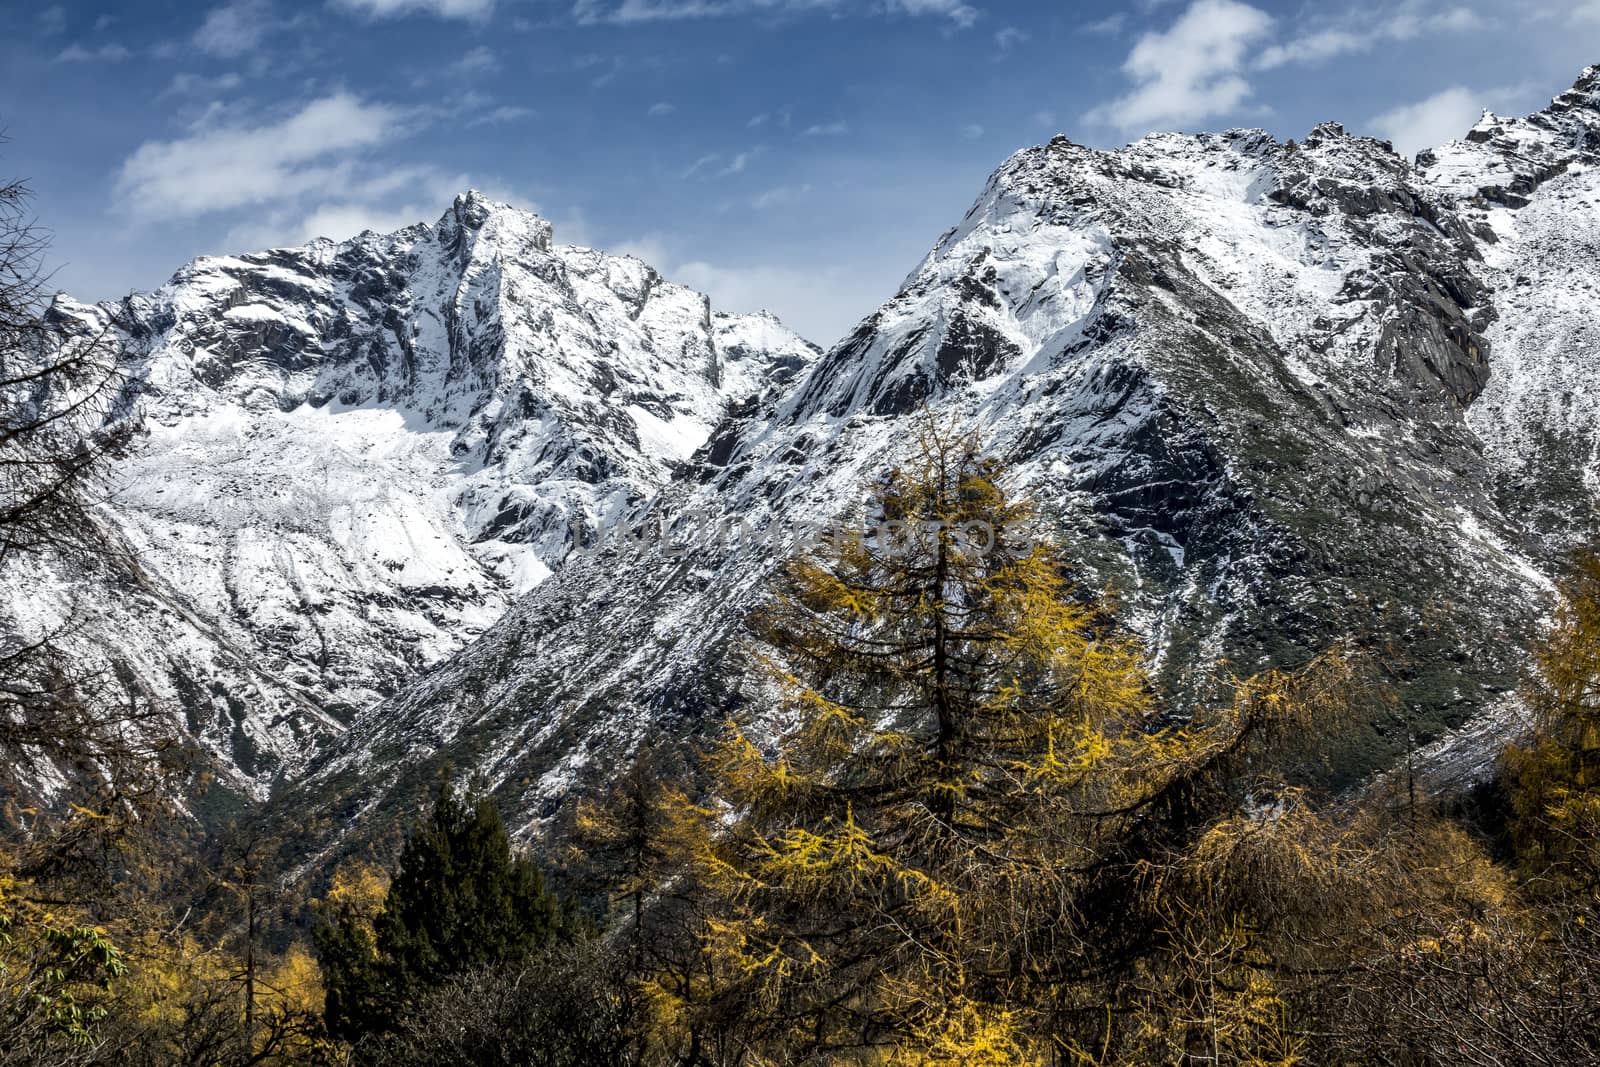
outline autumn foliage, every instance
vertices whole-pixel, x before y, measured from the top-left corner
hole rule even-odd
[[[1505,1062],[1517,1029],[1564,1042],[1547,1062],[1594,1048],[1594,1026],[1574,1025],[1574,998],[1527,993],[1555,974],[1578,979],[1576,924],[1530,906],[1519,872],[1492,860],[1483,835],[1382,781],[1357,796],[1319,797],[1294,783],[1293,769],[1319,736],[1346,728],[1382,697],[1353,658],[1334,650],[1299,668],[1232,680],[1213,702],[1179,714],[1150,683],[1137,640],[1116,625],[1106,599],[1077,584],[1028,507],[1003,489],[1004,472],[972,440],[927,421],[909,463],[885,477],[863,524],[872,536],[840,536],[824,551],[793,562],[769,605],[750,620],[758,712],[730,725],[708,754],[699,794],[663,784],[645,804],[676,862],[650,862],[655,897],[631,874],[619,929],[647,930],[651,903],[671,914],[632,978],[644,995],[636,1062],[689,1065]],[[1534,802],[1546,819],[1575,819],[1568,784],[1557,808]],[[1571,736],[1541,742],[1570,758]],[[641,810],[638,786],[618,810]]]
[[[1114,597],[1082,583],[1034,511],[976,439],[923,419],[905,462],[876,483],[860,527],[791,562],[749,624],[741,709],[699,747],[647,746],[600,791],[571,803],[538,853],[514,845],[488,800],[442,788],[393,867],[351,860],[297,907],[273,842],[245,829],[194,873],[187,908],[158,863],[125,858],[118,895],[94,901],[25,848],[7,850],[0,885],[0,1064],[538,1064],[550,1067],[1035,1067],[1167,1064],[1567,1064],[1600,1062],[1600,697],[1600,561],[1578,560],[1526,690],[1537,731],[1506,752],[1494,782],[1471,808],[1450,807],[1399,774],[1332,796],[1300,773],[1328,737],[1370,719],[1387,696],[1361,658],[1337,647],[1299,666],[1235,677],[1222,666],[1207,699],[1176,706],[1152,681],[1141,640],[1121,624]]]

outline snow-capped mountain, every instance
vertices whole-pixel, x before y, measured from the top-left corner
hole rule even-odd
[[[555,244],[545,219],[467,192],[435,224],[254,254],[196,259],[157,291],[94,307],[59,300],[54,313],[125,334],[129,348],[118,418],[134,419],[139,433],[114,475],[104,520],[126,551],[91,575],[59,569],[7,576],[11,604],[35,627],[77,613],[87,638],[131,685],[186,715],[189,728],[236,784],[259,794],[341,733],[346,722],[474,638],[559,565],[571,546],[662,487],[702,443],[728,407],[783,388],[818,354],[770,316],[713,313],[706,296],[667,280],[636,259]]]
[[[695,512],[734,517],[771,536],[760,543],[698,539],[683,553],[625,544],[575,556],[472,644],[354,722],[288,802],[356,819],[400,810],[442,764],[484,774],[525,831],[534,831],[575,781],[603,774],[643,738],[702,730],[748,697],[728,659],[748,610],[803,524],[849,517],[866,481],[900,454],[908,417],[923,405],[979,430],[1051,519],[1088,581],[1113,583],[1165,681],[1191,695],[1220,659],[1236,671],[1296,662],[1346,636],[1377,650],[1403,701],[1371,708],[1369,730],[1326,758],[1330,772],[1359,773],[1494,710],[1519,681],[1518,643],[1544,610],[1562,551],[1594,526],[1600,354],[1592,308],[1600,227],[1600,74],[1593,68],[1546,110],[1520,120],[1487,117],[1462,141],[1411,161],[1331,123],[1284,144],[1259,131],[1153,136],[1113,152],[1056,140],[1014,154],[890,300],[812,366],[787,394],[733,408],[683,471],[639,510],[665,519]]]
[[[1477,237],[1483,259],[1478,271],[1494,294],[1495,319],[1485,332],[1495,357],[1493,375],[1467,417],[1495,464],[1502,507],[1541,530],[1564,531],[1593,522],[1596,496],[1600,494],[1600,358],[1600,184],[1600,109],[1600,68],[1591,68],[1548,108],[1525,118],[1502,118],[1489,113],[1461,140],[1422,156],[1419,161],[1430,184],[1446,192]]]

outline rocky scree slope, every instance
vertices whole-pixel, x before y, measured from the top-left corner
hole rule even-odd
[[[435,224],[254,254],[196,259],[157,291],[94,307],[60,299],[53,313],[95,331],[108,325],[126,338],[125,384],[114,416],[137,423],[136,441],[115,472],[103,520],[122,550],[90,574],[50,567],[6,576],[6,604],[24,627],[42,627],[76,614],[84,637],[130,687],[179,710],[226,780],[257,797],[341,733],[349,719],[463,646],[559,565],[574,539],[611,523],[671,479],[732,404],[791,381],[818,353],[770,316],[714,313],[704,295],[668,281],[636,259],[555,244],[546,220],[467,192]]]
[[[771,536],[762,543],[695,542],[682,554],[625,546],[574,558],[471,645],[357,721],[286,804],[328,812],[348,843],[382,824],[443,765],[484,775],[525,832],[538,832],[570,790],[607,774],[641,740],[694,734],[753,699],[731,658],[744,612],[758,601],[800,524],[856,517],[864,485],[902,452],[908,418],[922,405],[981,432],[1048,516],[1090,583],[1115,585],[1164,682],[1191,695],[1218,660],[1239,672],[1300,661],[1346,636],[1377,649],[1401,689],[1402,706],[1373,708],[1369,724],[1309,773],[1353,777],[1503,706],[1520,677],[1516,646],[1544,609],[1561,552],[1593,522],[1599,360],[1590,301],[1595,279],[1596,70],[1542,112],[1519,120],[1486,119],[1463,141],[1409,163],[1384,144],[1326,123],[1298,142],[1280,143],[1261,131],[1151,136],[1118,151],[1093,151],[1062,138],[1015,154],[888,302],[818,361],[788,395],[735,408],[676,480],[642,508],[669,521],[693,510],[737,517]]]

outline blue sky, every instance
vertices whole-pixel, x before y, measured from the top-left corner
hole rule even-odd
[[[155,286],[192,255],[253,249],[437,218],[454,193],[470,185],[547,215],[561,241],[632,252],[736,311],[768,307],[819,343],[831,343],[890,294],[944,228],[954,224],[1007,154],[1060,132],[1085,143],[1114,146],[1150,130],[1262,126],[1287,138],[1330,118],[1413,150],[1463,132],[1484,106],[1510,114],[1537,108],[1600,57],[1600,0],[1400,0],[1342,5],[1233,0],[1147,0],[1126,5],[1005,0],[389,0],[150,2],[64,1],[13,14],[0,49],[0,174],[30,178],[40,220],[54,231],[58,286],[92,300]]]

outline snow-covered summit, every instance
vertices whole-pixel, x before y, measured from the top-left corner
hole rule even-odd
[[[1557,544],[1595,528],[1600,476],[1600,328],[1593,309],[1600,303],[1600,66],[1591,66],[1546,108],[1520,119],[1486,114],[1463,139],[1418,157],[1423,180],[1453,201],[1456,215],[1473,231],[1482,260],[1476,271],[1493,293],[1492,319],[1484,334],[1494,353],[1494,372],[1467,418],[1491,458],[1505,507]]]
[[[1429,174],[1431,182],[1463,199],[1475,196],[1490,202],[1524,202],[1538,186],[1574,166],[1593,165],[1600,157],[1600,65],[1588,67],[1571,88],[1554,98],[1548,107],[1524,117],[1508,118],[1487,112],[1461,140],[1419,154],[1418,165]]]
[[[93,308],[62,299],[56,310],[93,328],[111,322],[129,339],[122,410],[142,427],[105,515],[138,562],[133,582],[112,564],[103,573],[26,576],[58,591],[27,605],[35,623],[64,614],[75,596],[108,653],[188,720],[225,768],[261,784],[315,750],[344,721],[481,632],[518,596],[559,568],[575,537],[589,536],[672,478],[727,409],[811,362],[816,350],[769,316],[714,313],[706,296],[669,280],[635,258],[555,244],[548,220],[468,190],[433,223],[247,254],[199,257],[156,291]]]

